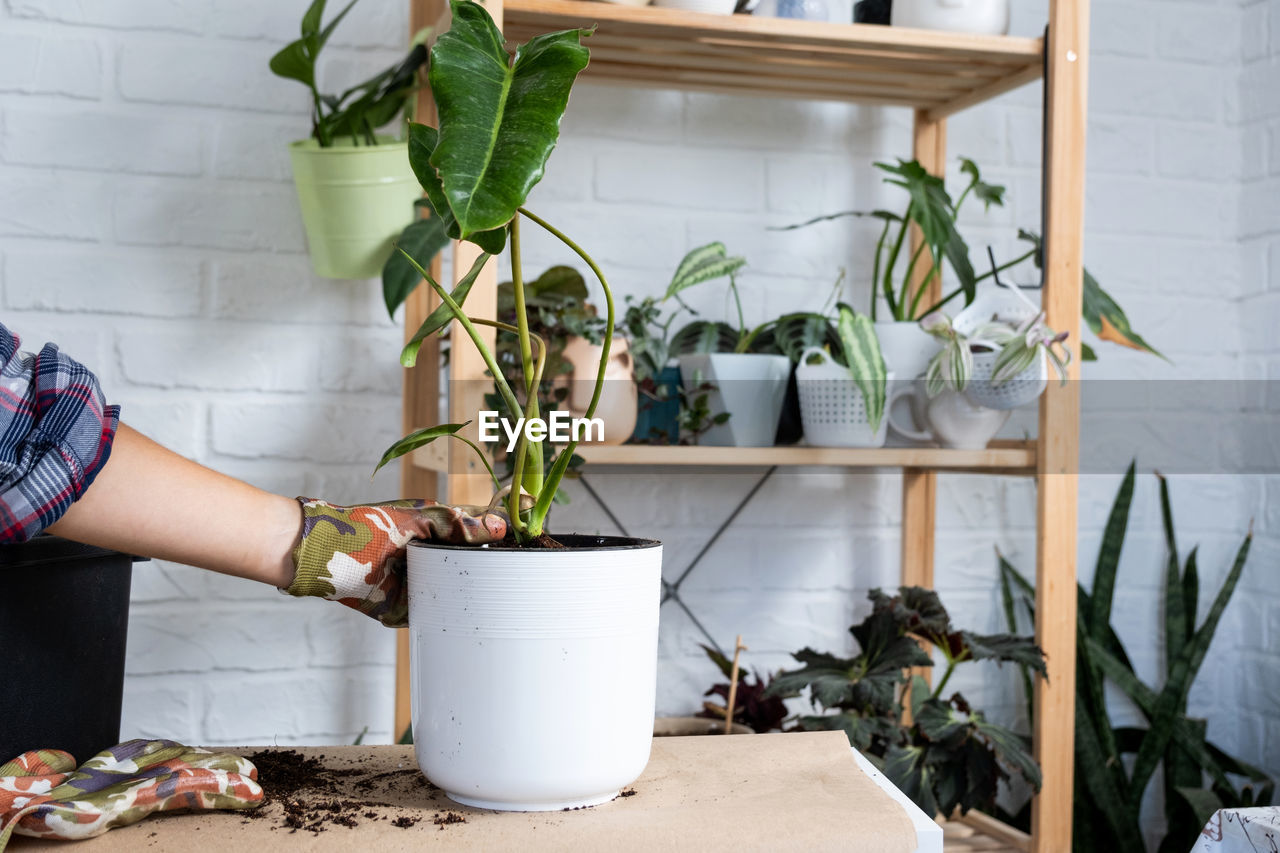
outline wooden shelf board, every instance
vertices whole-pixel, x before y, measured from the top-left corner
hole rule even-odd
[[[742,15],[721,16],[655,7],[632,7],[575,0],[505,0],[504,33],[516,43],[548,30],[596,26],[596,33],[587,40],[593,59],[582,79],[598,83],[907,106],[926,110],[937,119],[1041,77],[1043,39],[963,34],[857,24],[836,24]]]
[[[837,466],[862,468],[887,467],[1022,474],[1033,473],[1035,466],[1035,445],[1031,442],[1008,442],[982,450],[960,450],[928,448],[710,447],[637,445],[603,446],[580,446],[577,451],[588,464],[604,465],[685,466]]]

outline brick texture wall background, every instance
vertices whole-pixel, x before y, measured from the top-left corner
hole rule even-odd
[[[5,0],[0,5],[0,272],[4,321],[32,347],[52,339],[96,369],[127,421],[184,454],[273,491],[353,502],[395,495],[395,471],[368,480],[371,463],[399,430],[399,325],[386,318],[375,283],[328,281],[311,276],[284,145],[307,132],[305,92],[268,74],[266,59],[295,32],[302,3]],[[1280,0],[1105,0],[1093,8],[1086,262],[1172,364],[1103,344],[1087,379],[1280,379]],[[840,266],[849,270],[848,297],[865,304],[874,227],[850,221],[784,234],[763,229],[836,209],[898,205],[868,164],[910,152],[910,115],[902,110],[582,86],[573,94],[561,144],[530,204],[593,251],[622,293],[657,293],[686,249],[717,238],[751,261],[742,282],[749,322],[823,303]],[[135,571],[124,735],[168,736],[195,743],[343,743],[368,726],[370,741],[391,739],[393,634],[331,603],[291,600],[255,585],[156,561]],[[848,651],[847,625],[863,614],[866,589],[897,583],[899,476],[814,469],[779,472],[685,585],[686,596],[723,644],[744,633],[753,667],[778,668],[801,646]],[[1183,548],[1199,541],[1206,599],[1213,592],[1252,517],[1258,535],[1250,565],[1192,697],[1214,740],[1280,774],[1280,483],[1275,438],[1246,447],[1254,476],[1189,473],[1171,479]],[[1029,571],[1034,563],[1034,488],[1021,479],[947,475],[939,480],[938,586],[959,624],[978,631],[1001,630],[993,545]],[[1016,227],[1039,224],[1039,88],[1034,85],[956,117],[949,125],[950,154],[972,156],[1009,188],[1009,207],[965,219],[970,244],[1010,255]],[[667,573],[677,573],[760,472],[601,472],[592,478],[633,530],[667,542]],[[1117,599],[1120,632],[1145,677],[1159,681],[1162,547],[1154,477],[1140,479]],[[403,3],[361,4],[335,34],[322,75],[332,88],[394,61],[408,36]],[[716,674],[697,647],[700,637],[681,612],[664,610],[660,711],[691,711]],[[1117,470],[1081,478],[1080,575],[1088,585],[1100,530],[1120,476]],[[977,667],[955,685],[1000,719],[1021,714],[1020,689],[1011,671]],[[1046,16],[1043,0],[1015,4],[1015,33],[1037,34]],[[530,272],[570,257],[531,235],[527,252]],[[576,490],[579,529],[609,531],[609,522]],[[1194,401],[1179,411],[1196,430],[1219,428],[1224,411],[1195,411]],[[1148,442],[1177,442],[1156,403]],[[710,289],[692,299],[714,317],[726,306]],[[1280,407],[1274,396],[1248,404],[1255,420]]]

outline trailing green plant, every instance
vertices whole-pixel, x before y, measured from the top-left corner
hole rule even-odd
[[[1077,588],[1074,850],[1146,850],[1140,820],[1142,799],[1158,767],[1163,767],[1164,806],[1168,829],[1157,853],[1189,850],[1211,814],[1219,808],[1271,805],[1275,783],[1264,771],[1228,754],[1206,739],[1207,721],[1188,716],[1187,698],[1243,570],[1253,538],[1249,530],[1202,621],[1196,625],[1200,594],[1198,548],[1191,549],[1184,563],[1179,555],[1167,481],[1159,477],[1161,511],[1167,550],[1163,598],[1165,663],[1164,685],[1157,689],[1139,679],[1112,622],[1113,601],[1135,485],[1135,466],[1130,464],[1112,505],[1096,561],[1092,591]],[[1034,621],[1034,590],[1030,582],[998,553],[1005,616],[1011,630],[1017,630],[1019,602]],[[1147,727],[1114,725],[1103,688],[1108,680],[1130,699],[1147,720]],[[1033,693],[1028,675],[1023,671],[1028,707],[1034,717]]]
[[[404,60],[338,95],[321,94],[317,88],[316,65],[320,54],[335,29],[356,3],[352,0],[326,25],[321,25],[327,0],[313,0],[301,19],[301,36],[277,52],[269,62],[270,70],[280,77],[300,82],[308,88],[312,97],[312,135],[321,147],[331,147],[338,139],[349,138],[353,144],[377,145],[376,130],[390,123],[399,116],[418,85],[418,73],[428,60],[428,50],[422,43],[415,43]]]
[[[428,79],[439,114],[438,128],[412,123],[409,129],[409,161],[448,237],[471,241],[483,250],[450,291],[436,281],[422,263],[401,246],[399,250],[437,295],[442,304],[426,318],[401,352],[402,365],[413,366],[422,343],[455,321],[478,350],[507,408],[531,421],[540,417],[539,391],[550,354],[547,342],[531,331],[530,292],[521,268],[521,226],[525,220],[547,231],[580,257],[600,283],[606,305],[601,358],[585,418],[593,417],[602,393],[616,319],[612,292],[596,261],[576,242],[524,206],[528,194],[544,174],[545,164],[557,142],[560,124],[574,80],[590,59],[582,40],[589,30],[573,29],[536,36],[508,55],[502,34],[482,6],[468,0],[451,0],[452,26],[432,47]],[[570,440],[545,467],[544,441],[522,430],[513,454],[512,484],[504,499],[512,534],[522,544],[543,539],[547,515],[578,443]],[[509,250],[512,274],[511,288],[515,324],[468,316],[463,304],[484,267],[502,250]],[[477,327],[485,324],[516,338],[520,360],[520,378],[512,383],[499,365],[495,348],[485,341]],[[417,431],[396,442],[384,453],[378,467],[441,436],[458,436],[463,425],[451,424]],[[495,490],[501,485],[491,470]]]
[[[944,692],[957,666],[982,659],[1022,664],[1043,675],[1046,671],[1043,654],[1032,638],[1012,635],[980,635],[954,628],[936,592],[917,587],[902,587],[892,596],[877,589],[870,593],[873,611],[850,631],[860,647],[857,656],[844,658],[806,648],[792,655],[804,667],[777,675],[763,695],[790,698],[807,689],[814,708],[825,713],[799,716],[794,723],[800,730],[843,730],[852,744],[879,765],[887,777],[929,815],[993,808],[999,782],[1016,773],[1038,791],[1042,776],[1024,737],[990,721],[958,692],[947,697]],[[908,667],[933,666],[933,659],[920,645],[924,642],[940,652],[947,668],[932,691],[922,677],[907,674]],[[904,699],[909,701],[912,722],[903,723]]]
[[[752,670],[749,674],[744,668],[738,671],[737,688],[734,694],[733,722],[745,725],[758,734],[781,730],[788,713],[785,703],[781,697],[765,694],[774,677]],[[696,716],[724,721],[726,714],[730,685],[727,681],[714,685],[705,692],[704,697],[718,696],[725,704],[718,705],[709,701],[703,701],[703,708]],[[732,663],[725,655],[713,648],[704,644],[702,648],[709,658],[717,667],[725,679],[733,679]]]
[[[849,217],[875,218],[883,222],[873,258],[870,315],[877,320],[877,293],[884,299],[891,320],[904,321],[921,319],[962,296],[964,306],[973,302],[978,284],[1031,260],[1040,268],[1042,252],[1041,239],[1035,232],[1019,229],[1017,239],[1033,244],[1028,251],[981,274],[975,273],[968,246],[955,225],[964,203],[971,197],[981,201],[985,210],[1004,206],[1006,187],[984,181],[976,161],[961,157],[961,173],[968,179],[959,196],[953,202],[941,178],[929,174],[917,160],[873,164],[888,175],[884,180],[907,191],[908,203],[902,214],[884,210],[836,212],[772,230],[792,230],[827,221]],[[1083,320],[1098,338],[1163,357],[1134,330],[1123,310],[1085,268],[1083,272]],[[924,301],[931,284],[941,279],[944,266],[951,268],[959,284],[932,305]],[[909,259],[904,249],[911,226],[918,226],[924,239]],[[930,264],[930,274],[918,282],[912,281],[921,262]],[[1081,345],[1081,360],[1090,361],[1097,358],[1091,347]]]
[[[920,320],[921,328],[941,342],[941,349],[930,359],[925,372],[927,394],[932,397],[947,388],[960,392],[967,387],[974,369],[973,352],[997,352],[990,381],[993,386],[998,386],[1012,379],[1031,366],[1042,350],[1063,384],[1067,382],[1067,368],[1072,358],[1071,350],[1064,345],[1068,333],[1054,333],[1044,322],[1043,311],[1017,327],[1003,321],[995,320],[980,324],[968,336],[958,331],[947,314],[938,310]]]

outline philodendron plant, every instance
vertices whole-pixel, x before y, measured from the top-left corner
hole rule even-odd
[[[316,64],[320,53],[339,24],[356,3],[352,0],[325,26],[322,21],[327,0],[314,0],[301,19],[301,37],[277,52],[270,60],[269,67],[279,77],[299,81],[309,89],[313,100],[312,135],[321,147],[331,147],[339,138],[349,138],[356,144],[377,145],[375,131],[399,116],[416,86],[419,69],[427,62],[427,49],[422,44],[415,44],[405,59],[371,78],[336,95],[322,94],[317,87]]]
[[[423,342],[455,321],[479,351],[508,410],[521,413],[528,423],[540,418],[538,393],[548,356],[547,343],[531,331],[520,249],[521,225],[526,220],[549,232],[577,254],[601,283],[606,309],[601,358],[586,418],[594,416],[603,388],[615,321],[613,296],[599,265],[578,244],[524,206],[528,194],[544,174],[545,164],[557,142],[560,124],[575,76],[587,66],[590,54],[581,41],[591,31],[575,29],[540,35],[517,48],[513,59],[506,51],[502,34],[482,6],[468,0],[451,0],[452,26],[432,48],[428,78],[439,113],[438,128],[416,123],[409,126],[409,160],[439,222],[451,238],[472,241],[483,251],[451,291],[431,277],[424,263],[400,246],[400,252],[439,297],[441,305],[429,315],[403,349],[400,362],[411,367]],[[544,470],[544,445],[524,429],[513,452],[513,477],[505,502],[515,540],[527,544],[543,538],[547,514],[578,442],[572,440]],[[484,267],[504,248],[510,255],[515,324],[468,316],[463,304]],[[477,450],[498,489],[500,484],[480,449],[458,433],[467,424],[445,424],[416,431],[390,446],[377,467],[444,436],[460,438]],[[512,384],[477,329],[483,324],[518,339],[522,377]]]

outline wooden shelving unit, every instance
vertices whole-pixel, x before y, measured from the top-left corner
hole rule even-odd
[[[1046,75],[1044,182],[1045,286],[1043,298],[1048,324],[1078,340],[1081,326],[1083,206],[1089,0],[1051,0],[1046,39],[969,35],[850,24],[827,24],[745,16],[715,16],[649,7],[635,8],[576,0],[486,0],[485,6],[513,42],[543,32],[577,26],[597,28],[587,42],[593,56],[582,83],[660,88],[909,107],[914,115],[913,154],[932,173],[946,172],[946,117]],[[698,466],[834,465],[861,468],[899,468],[903,471],[902,582],[933,586],[936,472],[945,471],[1034,476],[1037,486],[1037,640],[1048,656],[1052,681],[1036,684],[1035,750],[1044,774],[1044,787],[1034,802],[1028,849],[1042,853],[1071,849],[1076,605],[1076,542],[1079,388],[1074,380],[1062,388],[1053,383],[1040,401],[1038,441],[1000,444],[979,452],[932,449],[597,447],[579,449],[589,465]],[[420,449],[403,468],[403,493],[469,504],[488,503],[489,482],[477,462],[460,449]],[[404,424],[406,431],[439,421],[439,352],[424,346],[417,369],[405,375]],[[468,346],[453,352],[450,366],[449,421],[466,422],[482,406],[483,364]],[[398,645],[396,732],[410,721],[407,637],[403,631]],[[411,29],[448,27],[447,0],[411,0]],[[496,293],[496,266],[490,265],[467,301],[469,312],[492,314]],[[426,288],[419,288],[407,303],[406,336],[435,308]],[[477,249],[464,243],[455,244],[453,270],[469,269]],[[420,93],[417,114],[424,121],[435,114],[429,91]],[[1070,379],[1079,379],[1078,362],[1071,365]]]

